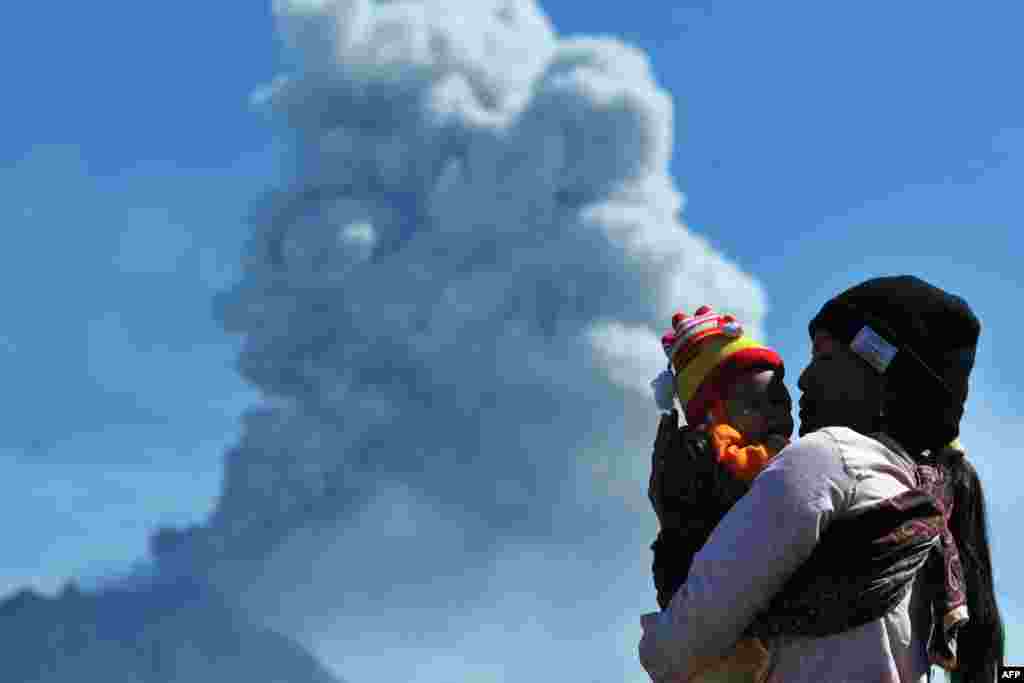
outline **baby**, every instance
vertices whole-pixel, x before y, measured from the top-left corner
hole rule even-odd
[[[687,424],[692,428],[708,432],[719,463],[741,481],[750,482],[770,459],[787,444],[794,427],[791,396],[783,383],[784,371],[783,361],[777,353],[744,335],[742,327],[732,316],[715,314],[708,306],[701,306],[692,317],[677,313],[672,318],[673,330],[662,337],[662,346],[670,361],[670,367],[652,382],[659,407],[667,412],[672,409],[674,396],[678,398],[684,409]]]
[[[688,428],[707,432],[713,457],[739,485],[727,488],[739,496],[749,488],[749,484],[774,456],[787,445],[794,428],[791,396],[783,383],[784,367],[778,353],[744,335],[741,325],[732,316],[716,314],[709,306],[702,306],[691,317],[678,313],[672,317],[673,330],[662,337],[663,348],[669,359],[669,368],[652,382],[659,407],[667,412],[672,410],[675,397],[682,403]],[[690,681],[744,683],[763,680],[769,656],[760,641],[754,638],[742,638],[726,657],[701,663],[699,674]],[[705,528],[707,534],[736,500],[729,494],[730,500],[690,501],[715,516]],[[701,547],[707,538],[694,538],[693,547]]]

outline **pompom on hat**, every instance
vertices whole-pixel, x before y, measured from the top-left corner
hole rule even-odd
[[[745,335],[741,324],[732,315],[720,315],[707,306],[700,306],[691,317],[677,311],[672,318],[672,330],[661,338],[663,349],[670,362],[670,367],[652,382],[657,403],[664,410],[671,410],[672,394],[678,397],[684,408],[687,423],[693,425],[704,424],[716,399],[724,398],[724,392],[739,373],[757,367],[783,368],[782,359],[776,352]]]

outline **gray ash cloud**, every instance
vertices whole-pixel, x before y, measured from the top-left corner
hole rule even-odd
[[[252,97],[283,137],[282,184],[253,204],[251,233],[237,280],[217,297],[214,308],[226,331],[243,340],[237,369],[264,397],[244,415],[241,440],[225,454],[223,491],[205,523],[186,529],[161,529],[151,539],[153,577],[203,581],[254,621],[335,652],[344,651],[348,617],[406,611],[403,632],[438,628],[437,610],[480,611],[480,619],[519,619],[504,597],[529,576],[574,585],[567,593],[614,579],[642,507],[653,407],[647,382],[665,364],[658,339],[672,312],[708,303],[736,314],[758,334],[765,300],[758,283],[681,222],[682,199],[667,169],[672,148],[672,100],[657,86],[644,55],[612,38],[559,38],[537,5],[527,1],[405,2],[277,0],[274,9],[286,71]],[[587,565],[573,567],[571,558],[544,565],[559,547]],[[599,556],[613,548],[619,565],[603,567]],[[377,632],[396,626],[372,621]]]

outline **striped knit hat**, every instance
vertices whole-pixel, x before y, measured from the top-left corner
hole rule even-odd
[[[715,401],[724,398],[724,393],[741,372],[757,367],[783,368],[782,359],[775,351],[746,336],[740,323],[731,315],[720,315],[707,306],[701,306],[691,317],[677,312],[672,318],[672,330],[661,338],[663,349],[670,362],[670,367],[652,382],[659,406],[670,411],[673,394],[678,397],[684,408],[687,423],[695,426],[704,424]]]

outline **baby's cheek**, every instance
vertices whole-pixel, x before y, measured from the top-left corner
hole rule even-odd
[[[766,426],[767,422],[762,415],[755,413],[745,413],[737,417],[734,425],[739,431],[745,435],[758,434],[762,432]]]

